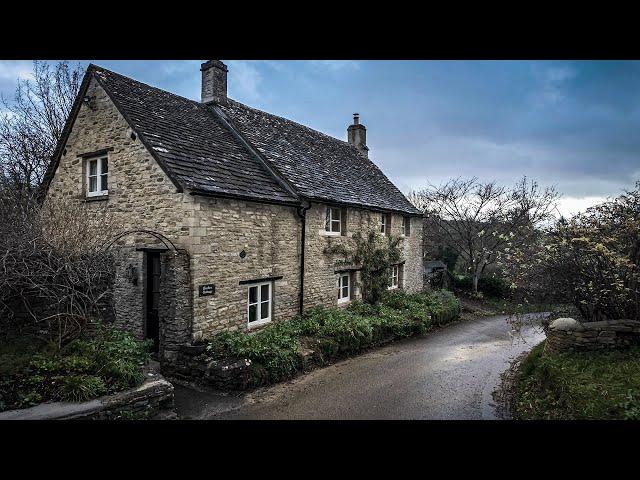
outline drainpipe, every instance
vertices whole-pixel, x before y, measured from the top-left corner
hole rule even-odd
[[[311,205],[310,203],[305,201],[296,211],[301,219],[301,247],[300,270],[300,279],[299,302],[299,314],[302,316],[304,308],[304,281],[305,259],[305,249],[306,227],[306,212],[310,209]]]

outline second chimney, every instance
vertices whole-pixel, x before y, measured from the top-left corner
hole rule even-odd
[[[228,70],[226,65],[222,62],[218,60],[209,60],[201,65],[202,78],[201,103],[209,103],[213,102],[220,103],[226,103],[227,99],[227,74]]]
[[[348,127],[348,143],[354,146],[366,157],[368,157],[368,148],[366,144],[366,126],[359,124],[359,114],[354,112],[353,119],[353,124]]]

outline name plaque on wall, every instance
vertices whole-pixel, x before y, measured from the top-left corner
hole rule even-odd
[[[215,291],[215,285],[213,284],[206,284],[202,285],[199,285],[199,296],[209,296],[214,295]]]

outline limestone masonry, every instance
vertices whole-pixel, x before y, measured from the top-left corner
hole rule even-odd
[[[292,122],[254,110],[226,98],[226,67],[220,61],[203,63],[203,81],[219,83],[203,86],[204,102],[194,102],[142,84],[91,65],[47,176],[47,199],[65,198],[84,203],[89,209],[104,209],[115,218],[122,233],[110,247],[117,255],[113,311],[116,322],[142,338],[157,335],[161,357],[170,360],[180,347],[223,330],[252,330],[266,324],[291,319],[303,308],[344,305],[359,297],[357,270],[342,272],[336,266],[337,257],[323,252],[331,244],[346,242],[355,232],[382,231],[383,218],[390,234],[401,235],[404,260],[398,267],[398,287],[410,292],[422,291],[422,221],[419,213],[367,157],[364,130],[356,136],[357,145],[337,140]],[[348,282],[348,299],[338,302],[340,281]],[[304,248],[304,294],[301,298],[301,266]],[[283,132],[279,142],[265,129]]]

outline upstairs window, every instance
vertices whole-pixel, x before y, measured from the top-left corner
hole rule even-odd
[[[331,207],[327,207],[326,215],[325,230],[331,234],[342,235],[346,235],[346,209],[342,208]]]
[[[410,236],[411,217],[403,217],[403,220],[401,228],[401,234],[406,237]]]
[[[271,281],[250,286],[248,290],[248,323],[249,327],[260,325],[271,321],[271,310],[272,286]]]
[[[108,195],[108,157],[101,157],[99,158],[86,159],[87,185],[87,196],[91,197],[94,196],[101,196]]]
[[[380,232],[384,235],[389,235],[391,227],[391,215],[389,214],[381,214],[381,228]]]
[[[346,302],[350,300],[350,289],[351,291],[350,282],[350,273],[344,273],[339,275],[338,280],[338,303],[342,303]]]

